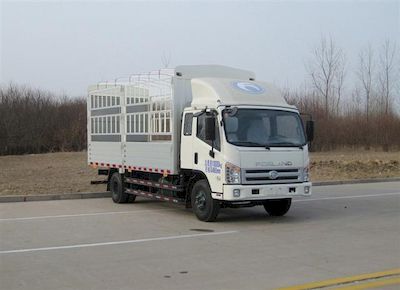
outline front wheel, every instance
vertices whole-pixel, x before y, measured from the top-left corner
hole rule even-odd
[[[291,200],[292,199],[289,198],[285,199],[276,199],[268,200],[263,203],[263,205],[265,209],[270,216],[282,216],[286,214],[289,210],[291,205]]]
[[[218,215],[220,207],[218,201],[213,199],[211,195],[211,190],[206,180],[200,180],[195,183],[192,189],[191,194],[191,203],[193,211],[198,219],[202,221],[209,222],[215,221]]]

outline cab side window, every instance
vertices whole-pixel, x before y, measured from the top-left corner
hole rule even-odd
[[[197,130],[196,135],[199,139],[208,144],[211,146],[212,146],[212,141],[208,140],[205,140],[205,122],[206,114],[203,114],[197,117]],[[215,119],[216,133],[216,139],[214,142],[214,148],[219,151],[220,151],[220,139],[219,128],[217,119]]]

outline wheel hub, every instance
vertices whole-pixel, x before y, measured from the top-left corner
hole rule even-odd
[[[196,194],[195,199],[195,203],[198,209],[203,210],[206,206],[206,196],[204,192],[202,191],[200,191]]]

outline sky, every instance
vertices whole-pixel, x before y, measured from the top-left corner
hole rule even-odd
[[[387,38],[400,44],[400,1],[214,1],[8,1],[0,0],[0,83],[4,85],[10,82],[27,85],[73,96],[85,96],[88,84],[158,69],[164,66],[162,59],[163,55],[169,58],[169,67],[186,64],[221,64],[255,71],[258,80],[270,81],[280,86],[295,88],[302,85],[307,78],[306,64],[309,60],[313,49],[323,36],[332,37],[337,45],[343,49],[347,57],[347,86],[351,88],[356,80],[353,72],[357,64],[359,51],[369,44],[377,50]]]

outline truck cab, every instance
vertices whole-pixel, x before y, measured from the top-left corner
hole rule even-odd
[[[221,78],[209,79],[192,79],[192,88],[193,100],[190,108],[184,108],[181,141],[181,168],[201,172],[207,180],[212,199],[224,207],[237,207],[259,205],[263,205],[271,215],[282,215],[288,211],[293,197],[311,195],[311,184],[309,178],[308,140],[298,109],[287,104],[277,89],[268,83]],[[206,188],[202,193],[192,195],[192,205],[195,211],[207,210]],[[307,136],[312,135],[310,128]]]

